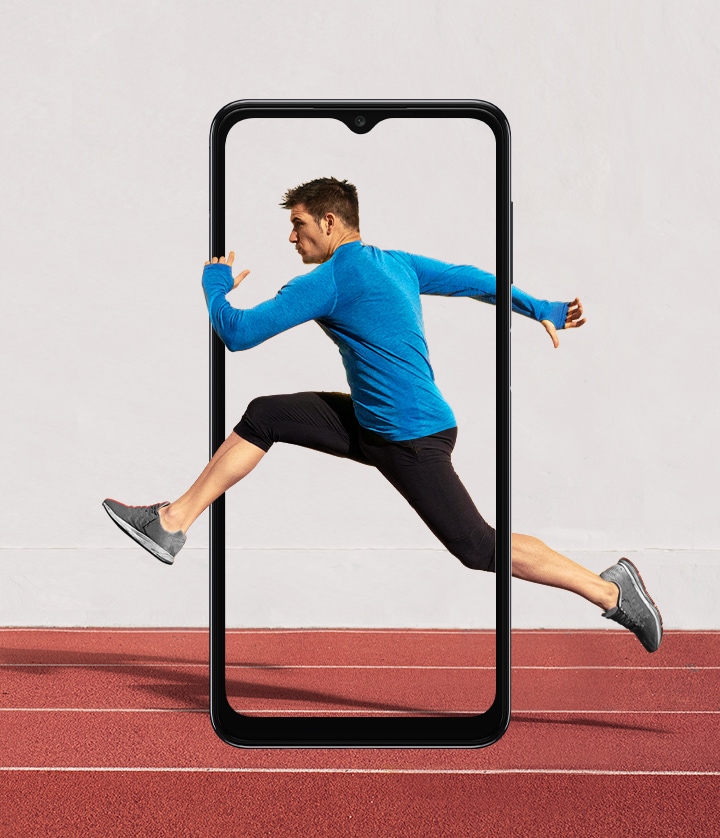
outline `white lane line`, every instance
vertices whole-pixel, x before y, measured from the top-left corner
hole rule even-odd
[[[0,707],[0,713],[9,712],[14,712],[35,713],[39,712],[60,713],[201,713],[208,714],[209,710],[205,708],[201,709],[193,708],[88,708],[63,707]]]
[[[301,664],[226,664],[226,669],[271,670],[330,670],[337,669],[360,670],[464,670],[495,671],[496,667],[487,665],[399,665]],[[572,665],[558,666],[536,665],[514,665],[512,671],[526,670],[537,671],[629,671],[637,672],[664,671],[680,671],[692,673],[700,671],[713,671],[720,670],[720,666],[711,666],[687,664],[680,666],[626,666]],[[194,668],[207,668],[209,663],[164,663],[160,662],[118,663],[109,661],[100,663],[0,663],[0,667],[21,669],[30,668],[135,668],[175,668],[179,669]]]
[[[467,635],[472,634],[491,636],[496,634],[495,630],[490,628],[411,628],[376,627],[292,628],[281,627],[273,628],[227,628],[224,634],[237,636],[259,634],[396,634],[400,635],[435,634]],[[196,627],[196,628],[108,627],[1,627],[0,633],[44,633],[93,634],[176,634],[209,635],[208,628]],[[553,634],[586,636],[593,635],[622,636],[625,630],[619,628],[608,628],[606,629],[512,629],[512,635],[536,634],[545,635]],[[720,631],[714,630],[666,630],[666,636],[677,635],[719,635]]]
[[[208,669],[207,663],[113,663],[109,661],[105,663],[0,663],[0,667],[15,669],[48,669],[52,668],[59,669],[155,669],[162,668],[191,669],[197,667]]]
[[[253,664],[226,664],[226,669],[236,668],[245,669],[381,669],[458,670],[488,670],[495,671],[496,667],[487,665],[365,665],[281,664],[276,665],[270,664],[263,665]],[[613,666],[583,665],[577,666],[513,665],[511,670],[546,670],[550,671],[601,670],[651,671],[660,670],[685,671],[692,672],[703,670],[720,670],[720,666],[698,666],[694,665],[672,666]],[[57,664],[64,667],[69,664]],[[40,666],[45,664],[36,664]]]
[[[463,709],[437,710],[430,710],[400,713],[396,710],[338,709],[299,709],[251,708],[235,707],[236,712],[247,714],[264,714],[269,715],[292,714],[296,715],[309,714],[345,715],[350,714],[369,715],[388,714],[401,716],[406,715],[457,715],[480,714],[487,711],[487,707],[474,710]],[[526,715],[547,715],[551,714],[568,715],[610,715],[720,715],[720,710],[568,710],[511,710],[511,716]]]
[[[603,710],[599,709],[578,710],[574,709],[556,709],[526,710],[512,710],[512,715],[523,714],[565,714],[569,715],[582,714],[618,714],[622,715],[629,714],[635,714],[654,715],[658,714],[677,715],[696,715],[701,714],[712,715],[716,715],[720,714],[720,710],[672,710],[650,709],[634,710],[612,709]]]
[[[226,629],[225,634],[238,636],[249,634],[331,634],[335,633],[342,634],[396,634],[400,635],[407,634],[411,635],[424,634],[454,634],[465,635],[474,634],[494,637],[496,633],[494,629],[470,628],[422,628],[364,627],[345,628],[339,627],[329,628],[261,628],[242,628]],[[605,631],[615,631],[619,634],[621,629],[610,629]]]
[[[385,634],[389,633],[404,634],[468,634],[495,635],[495,629],[481,628],[393,628],[389,627],[367,628],[279,628],[226,628],[226,635],[259,634],[291,634],[358,633],[365,634],[374,633]],[[210,632],[207,627],[85,627],[72,626],[64,627],[10,626],[0,628],[0,633],[26,633],[111,634],[201,634],[206,635]],[[512,635],[576,635],[580,637],[593,635],[608,636],[617,636],[624,635],[624,629],[610,627],[602,629],[512,629]],[[665,629],[666,638],[695,635],[712,637],[720,635],[720,629]]]
[[[684,777],[713,777],[720,776],[720,771],[710,770],[623,770],[518,768],[496,769],[414,769],[392,768],[271,768],[249,767],[163,767],[75,766],[53,767],[17,766],[0,766],[0,772],[84,772],[115,773],[186,773],[269,774],[364,774],[395,775],[570,775],[603,776],[633,776],[646,777],[661,776]]]
[[[261,714],[269,716],[287,714],[300,715],[304,714],[343,715],[370,715],[389,714],[398,716],[409,715],[465,715],[485,713],[487,708],[471,710],[463,709],[403,711],[374,709],[308,709],[304,708],[288,709],[235,707],[236,712],[247,714]],[[209,714],[208,708],[141,708],[105,707],[101,708],[55,707],[0,707],[0,713],[13,712],[38,713],[199,713]],[[593,709],[585,710],[563,709],[556,710],[542,709],[511,710],[513,717],[521,715],[709,715],[720,715],[720,710],[609,710]]]
[[[470,634],[495,635],[495,629],[471,628],[419,628],[367,627],[287,628],[256,627],[258,628],[226,628],[225,635],[265,634],[317,634],[336,633],[347,634],[351,633],[408,634]],[[22,632],[37,633],[62,633],[75,634],[94,633],[121,634],[125,633],[136,634],[173,633],[178,634],[209,634],[209,628],[198,627],[194,628],[150,627],[86,627],[1,627],[0,633]],[[598,631],[620,634],[622,629],[609,628]]]
[[[177,628],[165,627],[161,628],[145,627],[134,628],[130,627],[119,628],[111,627],[80,627],[76,626],[66,627],[19,627],[0,627],[0,634],[25,632],[30,633],[41,633],[94,634],[100,633],[115,634],[146,634],[161,633],[192,634],[208,634],[208,628],[197,628],[189,627]]]

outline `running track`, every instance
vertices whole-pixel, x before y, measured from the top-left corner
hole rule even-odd
[[[207,715],[207,633],[199,630],[92,630],[2,629],[0,700],[0,836],[327,836],[331,837],[514,836],[634,836],[716,836],[720,828],[720,632],[668,632],[659,653],[650,655],[625,631],[518,631],[513,633],[513,722],[500,743],[484,750],[238,750],[221,743],[212,730]],[[237,631],[228,641],[232,703],[245,712],[421,712],[423,707],[460,711],[465,678],[491,679],[491,635],[482,632],[342,631],[333,632]],[[420,698],[413,679],[420,677],[427,690]]]

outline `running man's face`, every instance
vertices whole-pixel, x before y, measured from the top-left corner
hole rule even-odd
[[[292,225],[292,231],[289,238],[290,243],[294,244],[304,263],[309,264],[318,264],[327,260],[329,248],[328,226],[325,220],[321,219],[319,223],[308,213],[304,205],[300,204],[291,209],[290,221]]]

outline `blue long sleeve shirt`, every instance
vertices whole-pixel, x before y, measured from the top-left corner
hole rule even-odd
[[[465,296],[495,304],[496,277],[473,266],[454,265],[400,251],[387,251],[356,241],[339,246],[328,261],[284,285],[275,297],[247,310],[233,307],[225,297],[234,285],[230,266],[216,262],[205,266],[202,281],[212,325],[230,351],[249,349],[296,325],[314,320],[337,345],[344,365],[356,414],[360,425],[392,441],[403,441],[436,433],[456,425],[454,414],[435,383],[424,331],[420,295]],[[551,320],[558,329],[564,326],[569,304],[539,300],[512,286],[512,310],[537,320]]]

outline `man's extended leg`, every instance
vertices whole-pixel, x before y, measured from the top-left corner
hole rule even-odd
[[[512,571],[514,577],[574,592],[604,609],[603,616],[618,623],[633,632],[648,651],[652,652],[658,649],[662,639],[663,629],[660,613],[647,591],[636,567],[627,558],[622,558],[614,565],[601,574],[597,575],[551,549],[537,538],[525,535],[512,534]]]
[[[259,397],[250,403],[242,419],[214,455],[195,482],[182,496],[172,503],[133,507],[108,498],[102,504],[111,518],[125,533],[164,563],[171,564],[185,542],[185,533],[201,513],[216,499],[255,468],[264,455],[275,442],[286,442],[365,463],[357,444],[357,424],[351,399],[346,393],[305,393]]]
[[[401,493],[449,551],[469,568],[491,571],[495,568],[495,532],[484,520],[452,467],[451,456],[455,439],[455,428],[431,436],[398,444],[389,443],[367,432],[361,436],[363,450],[368,458]],[[603,609],[603,616],[633,631],[648,651],[654,651],[659,647],[662,636],[662,621],[658,610],[647,592],[636,568],[625,558],[598,575],[553,550],[537,538],[525,535],[512,534],[512,572],[514,577],[566,590],[578,594]]]
[[[249,473],[261,459],[265,451],[243,439],[233,431],[220,447],[193,485],[174,503],[156,504],[149,506],[128,506],[110,498],[105,499],[103,507],[116,525],[135,541],[164,563],[173,564],[175,557],[185,543],[187,530],[200,514],[221,494]]]

